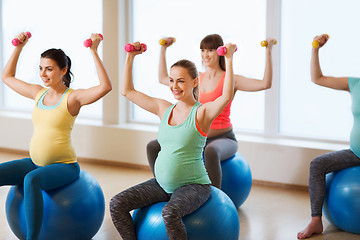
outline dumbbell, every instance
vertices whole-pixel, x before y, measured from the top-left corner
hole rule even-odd
[[[159,42],[160,45],[164,45],[168,43],[167,42],[165,39],[160,39]],[[176,38],[171,37],[173,43],[176,42]]]
[[[227,53],[227,48],[223,46],[221,46],[217,48],[217,51],[218,55],[223,56]],[[236,53],[237,50],[237,45],[235,51]]]
[[[125,51],[127,52],[138,51],[141,49],[135,49],[134,45],[130,44],[126,44],[125,47]],[[144,53],[147,49],[147,45],[143,43],[141,43],[141,45],[144,49]]]
[[[83,43],[85,47],[91,47],[92,45],[92,40],[89,38],[90,39],[86,39]],[[100,36],[103,41],[103,35],[99,33],[98,35]]]
[[[261,41],[261,43],[260,43],[262,47],[267,47],[268,43],[268,41],[264,40],[266,41]],[[278,44],[277,43],[277,42],[275,39],[274,45]]]
[[[14,46],[18,46],[16,45],[20,44],[20,40],[18,38],[14,38],[12,41],[12,43]],[[27,34],[30,39],[31,37],[32,36],[30,32],[26,32],[26,34]]]
[[[315,48],[319,47],[320,44],[319,43],[317,40],[314,40],[312,43],[313,48]],[[329,38],[329,35],[327,34],[324,35],[328,38]]]

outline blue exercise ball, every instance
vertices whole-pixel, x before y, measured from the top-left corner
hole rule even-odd
[[[225,192],[230,198],[233,202],[237,209],[244,203],[248,196],[250,192],[252,184],[252,176],[250,168],[248,163],[244,157],[241,154],[237,153],[234,156],[228,159],[221,162],[222,176],[222,183],[221,190]]]
[[[193,213],[188,215],[183,218],[186,227],[189,240],[217,240],[221,239],[232,240],[239,240],[240,226],[238,212],[230,198],[220,190],[212,186],[211,196],[206,203]],[[160,202],[134,211],[133,216],[137,237],[138,240],[166,240],[168,239],[161,212],[166,203],[167,202]]]
[[[102,190],[95,178],[81,169],[79,178],[67,185],[50,191],[42,191],[44,202],[44,213],[42,226],[40,234],[39,240],[90,240],[98,231],[103,221],[105,210],[105,202]],[[9,189],[6,201],[6,213],[8,222],[14,234],[20,239],[25,239],[26,233],[26,225],[24,209],[24,198],[22,186],[14,186]]]
[[[326,179],[326,193],[324,201],[323,211],[325,216],[329,221],[331,223],[341,229],[341,230],[357,234],[360,234],[360,166],[356,166],[358,167],[353,167],[344,169],[339,171],[327,174]]]

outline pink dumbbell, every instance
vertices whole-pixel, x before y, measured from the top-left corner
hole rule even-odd
[[[85,47],[91,47],[92,45],[92,40],[89,38],[90,39],[86,39],[83,43]],[[103,41],[103,35],[99,33],[98,35],[100,36]]]
[[[15,38],[12,40],[12,44],[15,46],[17,46],[20,42],[21,41],[17,38]],[[27,34],[30,39],[31,37],[32,36],[30,32],[26,32],[26,34]]]
[[[134,45],[130,44],[126,44],[125,47],[125,51],[127,52],[138,51],[141,49],[135,49]],[[147,49],[147,45],[143,43],[141,45],[144,49],[144,53]]]
[[[218,55],[223,56],[226,54],[227,50],[227,48],[223,46],[221,46],[217,48],[217,51]],[[237,51],[237,47],[236,46],[235,53]]]

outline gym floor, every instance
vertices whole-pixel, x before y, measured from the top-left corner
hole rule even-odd
[[[240,222],[240,240],[286,240],[297,239],[296,235],[298,231],[303,229],[308,223],[310,219],[309,202],[308,192],[303,190],[267,186],[254,184],[247,200],[238,210]],[[106,206],[104,222],[98,233],[94,236],[93,240],[117,240],[121,238],[114,227],[111,220],[108,204],[112,196],[125,189],[136,184],[144,181],[152,177],[150,170],[129,168],[93,163],[81,160],[80,165],[82,169],[88,172],[96,178],[102,187],[105,196]],[[324,219],[324,233],[316,235],[310,239],[317,240],[360,240],[360,235],[352,234],[338,230]],[[9,186],[4,186],[0,188],[0,223],[0,240],[16,240],[17,238],[12,232],[7,223],[5,211],[5,202]],[[25,154],[2,151],[0,154],[0,162],[23,158]]]

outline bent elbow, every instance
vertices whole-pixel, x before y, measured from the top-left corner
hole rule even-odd
[[[311,81],[316,84],[319,85],[320,85],[320,81],[321,83],[320,78],[311,78]]]
[[[5,83],[8,77],[9,76],[7,76],[3,73],[1,77],[1,81]]]
[[[226,96],[225,97],[224,102],[225,100],[226,104],[228,104],[233,100],[234,94],[230,94]]]
[[[106,93],[108,93],[113,89],[111,83],[109,86],[107,86],[106,90],[105,88]]]
[[[130,91],[126,89],[121,89],[120,92],[121,95],[127,98],[128,98],[129,93]]]
[[[263,89],[264,90],[270,89],[272,87],[272,83],[271,82],[267,84],[266,84]]]
[[[314,75],[312,76],[311,77],[311,81],[314,83],[318,85],[320,85],[320,83],[322,80],[324,76],[322,75],[316,75],[318,76]]]

